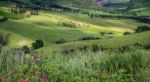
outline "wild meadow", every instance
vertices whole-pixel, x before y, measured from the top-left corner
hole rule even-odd
[[[91,51],[83,52],[77,52],[70,54],[52,53],[48,53],[49,50],[35,51],[31,52],[28,54],[24,53],[19,50],[18,51],[9,49],[3,48],[2,52],[0,55],[0,65],[1,69],[0,70],[0,74],[2,82],[147,82],[149,81],[150,67],[150,63],[149,65],[150,59],[150,52],[146,50],[140,49],[133,49],[124,53],[119,52],[115,51],[111,53],[105,52],[99,52],[95,53]]]

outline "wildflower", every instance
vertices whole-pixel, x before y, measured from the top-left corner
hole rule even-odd
[[[10,81],[13,82],[15,82],[15,80]]]
[[[5,82],[5,79],[2,79],[2,82]]]
[[[8,77],[7,76],[3,76],[2,81],[3,82],[5,82],[6,81]]]
[[[39,72],[37,70],[34,74],[34,77],[37,78],[38,78]]]
[[[42,82],[45,82],[47,79],[45,76],[42,76]]]
[[[21,82],[28,82],[26,80],[22,79]]]
[[[132,82],[132,80],[129,80],[129,82]]]

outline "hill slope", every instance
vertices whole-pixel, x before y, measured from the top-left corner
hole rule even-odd
[[[62,14],[52,13],[44,13],[46,12],[42,13],[38,16],[31,16],[31,18],[27,18],[20,20],[10,20],[0,23],[0,30],[10,32],[12,35],[10,43],[10,46],[17,46],[30,45],[32,41],[36,40],[37,39],[42,39],[45,41],[46,45],[50,45],[55,43],[56,41],[60,39],[64,39],[70,42],[78,40],[79,38],[86,37],[104,37],[102,36],[101,36],[100,32],[110,32],[115,33],[109,36],[108,34],[108,37],[113,36],[113,37],[118,36],[122,36],[122,34],[126,31],[133,32],[136,27],[142,25],[150,25],[148,24],[147,24],[136,22],[132,20],[127,20],[119,19],[121,20],[109,19],[93,19],[81,14],[74,14],[66,13]],[[71,28],[67,26],[61,25],[60,22],[62,22],[61,20],[65,21],[65,23],[69,23],[72,22],[76,24],[80,24],[81,26],[82,27],[75,28]]]
[[[96,4],[96,0],[9,0],[9,1],[17,3],[20,5],[21,4],[23,4],[27,6],[31,6],[35,7],[33,6],[37,7],[35,6],[40,7],[38,6],[48,8],[52,5],[59,5],[69,7],[80,7],[89,8],[93,8],[97,7]]]
[[[67,50],[74,49],[78,49],[82,48],[86,46],[90,46],[89,47],[93,45],[101,46],[105,48],[111,48],[113,49],[118,48],[124,46],[131,45],[137,43],[144,45],[149,45],[150,43],[150,31],[146,31],[148,32],[139,33],[125,36],[118,37],[114,38],[106,39],[98,40],[82,41],[74,42],[63,44],[59,46],[61,50],[62,49]]]

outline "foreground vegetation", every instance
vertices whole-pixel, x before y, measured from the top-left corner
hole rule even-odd
[[[90,51],[86,52],[78,52],[70,54],[53,53],[49,53],[48,50],[36,51],[34,51],[29,54],[25,54],[20,51],[16,51],[3,48],[2,52],[0,55],[0,75],[2,82],[11,82],[9,81],[16,82],[24,81],[31,82],[40,82],[42,79],[42,82],[94,82],[111,82],[109,81],[116,82],[147,82],[149,81],[150,67],[150,63],[149,65],[150,59],[150,52],[142,49],[133,49],[124,53],[118,52],[106,53],[108,52],[100,52],[94,53]]]

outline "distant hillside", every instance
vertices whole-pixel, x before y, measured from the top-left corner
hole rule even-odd
[[[149,5],[150,1],[150,0],[130,0],[129,5],[130,8],[134,8],[143,7],[150,7]]]
[[[149,6],[150,0],[131,0],[128,5],[127,8],[127,10],[131,11],[129,12],[133,12],[136,14],[134,15],[139,15],[150,16],[150,4]]]
[[[6,0],[7,1],[15,2],[19,4],[23,4],[29,6],[43,7],[47,8],[52,6],[50,5],[57,5],[65,6],[69,7],[67,6],[72,7],[76,7],[91,8],[96,8],[97,7],[96,2],[96,0]],[[4,1],[6,1],[4,0],[2,0]]]

